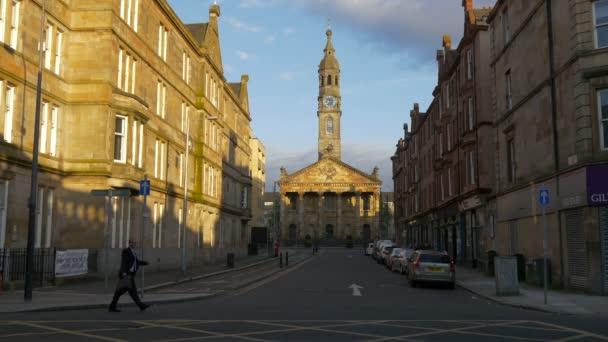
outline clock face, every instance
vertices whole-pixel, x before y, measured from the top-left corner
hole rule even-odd
[[[336,105],[336,97],[332,96],[325,96],[323,100],[323,103],[326,108],[334,108]]]

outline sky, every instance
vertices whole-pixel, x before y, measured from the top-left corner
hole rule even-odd
[[[220,41],[225,77],[232,82],[239,82],[241,74],[249,74],[248,92],[254,136],[260,139],[266,148],[267,169],[266,176],[267,191],[272,191],[273,183],[280,178],[280,167],[284,165],[290,174],[317,160],[318,123],[317,119],[318,69],[326,42],[325,32],[330,18],[336,55],[341,65],[342,125],[342,160],[364,172],[371,173],[375,165],[379,167],[383,191],[393,191],[391,156],[395,153],[396,142],[403,136],[403,124],[409,122],[409,112],[415,103],[419,103],[421,110],[426,110],[432,99],[432,93],[437,81],[436,50],[441,48],[443,34],[451,34],[454,47],[463,35],[464,15],[461,0],[217,0],[222,12],[219,21]],[[167,0],[184,23],[208,22],[208,9],[213,0]],[[491,6],[496,0],[474,0],[474,7]]]

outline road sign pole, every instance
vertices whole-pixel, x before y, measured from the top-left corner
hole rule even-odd
[[[546,210],[546,206],[542,206],[543,226],[543,273],[544,295],[544,304],[547,305],[548,274],[547,265],[547,249],[548,245],[547,236]]]
[[[108,289],[108,277],[109,259],[108,250],[109,222],[110,218],[108,208],[108,203],[111,202],[111,196],[105,196],[105,214],[104,237],[104,283],[105,289]]]

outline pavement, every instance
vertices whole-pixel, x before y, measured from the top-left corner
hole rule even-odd
[[[602,296],[590,295],[569,290],[563,290],[549,289],[547,293],[547,305],[544,304],[544,293],[543,288],[521,283],[518,296],[496,296],[496,288],[495,279],[471,268],[461,267],[457,267],[457,285],[469,291],[487,299],[506,305],[547,312],[566,314],[587,315],[594,315],[608,318],[608,296]]]
[[[178,270],[170,270],[162,272],[146,273],[143,300],[149,304],[171,303],[176,302],[197,300],[221,294],[224,290],[213,290],[208,287],[200,291],[189,291],[179,290],[180,285],[188,286],[187,284],[198,281],[207,281],[233,289],[249,282],[258,280],[257,276],[258,269],[266,266],[264,276],[271,274],[280,270],[277,258],[270,258],[264,253],[257,256],[240,257],[235,260],[235,268],[228,269],[225,264],[219,264],[191,267],[185,274]],[[57,286],[34,289],[31,302],[25,303],[23,297],[23,291],[12,291],[0,293],[0,313],[38,311],[77,310],[99,308],[106,308],[111,300],[117,279],[111,278],[106,288],[104,279],[99,279],[76,281]],[[242,276],[237,279],[232,274],[236,273],[254,276],[250,279]],[[137,274],[136,283],[141,285],[141,274]],[[170,287],[177,288],[178,290],[163,290]],[[121,299],[130,301],[125,294]],[[125,305],[134,306],[134,303],[129,302]],[[220,279],[229,277],[230,281]],[[291,255],[295,255],[292,250]]]

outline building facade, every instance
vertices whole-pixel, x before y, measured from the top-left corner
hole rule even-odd
[[[266,220],[265,213],[265,204],[264,198],[266,182],[266,150],[259,138],[252,138],[250,141],[250,148],[252,152],[252,157],[250,163],[250,169],[252,173],[252,185],[251,190],[252,194],[251,209],[252,218],[248,223],[248,232],[251,232],[251,229],[255,227],[262,227],[268,229],[269,227]]]
[[[27,239],[27,206],[32,162],[39,32],[41,19],[44,23],[42,64],[43,72],[40,132],[40,165],[35,247],[101,249],[106,245],[111,254],[126,246],[129,239],[142,240],[150,259],[163,265],[174,265],[182,247],[188,247],[190,262],[202,261],[227,248],[238,248],[243,245],[246,222],[250,219],[251,183],[249,141],[252,135],[247,93],[247,75],[237,83],[228,83],[224,76],[219,41],[219,5],[209,7],[209,23],[184,25],[165,0],[145,1],[107,0],[94,2],[72,1],[47,1],[44,19],[40,0],[0,0],[6,16],[0,23],[0,74],[2,134],[0,170],[1,186],[0,247],[24,247]],[[130,189],[133,196],[108,199],[91,196],[91,189],[122,189]],[[142,197],[138,195],[139,183],[145,176],[151,181],[151,190],[146,209],[149,217],[142,223]],[[223,193],[224,181],[237,193],[235,201]],[[185,215],[184,191],[189,202]]]
[[[457,49],[452,51],[449,37],[444,37],[444,49],[438,52],[440,81],[428,113],[420,114],[415,106],[411,119],[412,130],[405,124],[405,136],[399,140],[393,160],[393,174],[396,192],[396,223],[406,228],[405,243],[425,240],[424,230],[439,225],[438,238],[433,241],[436,247],[447,250],[459,261],[487,267],[489,251],[504,256],[518,255],[524,266],[520,273],[521,280],[538,283],[534,261],[543,257],[543,210],[540,197],[541,189],[548,191],[549,203],[546,207],[547,237],[550,281],[552,285],[608,295],[608,184],[608,138],[608,30],[608,0],[553,1],[545,0],[511,3],[501,0],[491,9],[473,9],[471,0],[464,0],[465,16],[464,36]],[[433,176],[428,176],[423,145],[428,141],[434,145]],[[434,178],[434,196],[428,212],[424,177]],[[434,115],[433,124],[425,130],[424,122]],[[447,222],[447,238],[441,229]],[[429,217],[437,222],[429,225]]]
[[[335,244],[350,240],[357,242],[366,242],[378,235],[380,222],[380,182],[377,168],[369,175],[341,161],[341,123],[340,66],[335,54],[332,39],[333,31],[328,27],[326,45],[323,58],[319,65],[318,74],[319,83],[318,110],[318,161],[290,175],[285,168],[281,168],[281,177],[278,183],[280,187],[280,239],[283,243],[294,244],[316,241],[326,244]]]
[[[493,111],[496,134],[496,163],[497,167],[496,196],[491,212],[494,216],[496,237],[491,243],[501,255],[522,254],[529,260],[543,257],[543,234],[539,190],[548,189],[550,194],[550,203],[546,210],[548,233],[548,253],[551,265],[552,284],[591,292],[608,294],[608,207],[606,181],[608,173],[608,33],[605,26],[608,21],[608,1],[556,1],[540,0],[514,6],[499,0],[488,19],[493,32],[491,61],[494,95]]]
[[[431,244],[450,253],[455,260],[476,264],[481,257],[483,240],[480,227],[484,216],[483,212],[484,204],[491,192],[494,170],[492,146],[494,142],[490,109],[491,99],[489,87],[489,36],[486,18],[490,12],[489,8],[474,8],[472,1],[463,1],[464,15],[464,36],[454,50],[450,35],[443,36],[443,49],[437,51],[436,60],[438,67],[438,83],[433,92],[433,101],[426,112],[421,112],[417,103],[410,112],[411,131],[408,124],[404,124],[404,137],[399,140],[395,154],[392,158],[395,190],[395,225],[403,230],[404,243],[410,245]]]

